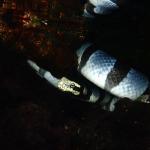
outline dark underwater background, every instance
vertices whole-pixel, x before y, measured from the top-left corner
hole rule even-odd
[[[49,56],[42,57],[35,51],[32,53],[24,51],[18,52],[17,46],[13,43],[15,40],[13,36],[9,40],[3,41],[3,37],[0,43],[0,150],[7,150],[11,149],[22,150],[112,150],[116,149],[123,150],[150,150],[150,104],[144,104],[137,102],[132,102],[126,99],[122,99],[116,106],[116,110],[113,112],[109,112],[102,110],[98,104],[92,104],[80,101],[56,90],[44,80],[35,74],[31,68],[27,65],[26,60],[28,58],[33,58],[39,64],[44,67],[57,73],[57,76],[67,76],[71,78],[76,78],[76,73],[73,67],[72,57],[67,57],[66,52],[62,47],[53,57],[58,57],[57,59],[49,60]],[[150,61],[149,26],[149,18],[150,16],[147,1],[133,1],[128,2],[119,13],[100,17],[94,21],[84,20],[89,33],[84,40],[90,40],[100,45],[100,47],[122,61],[141,71],[150,77],[150,72],[149,67]],[[75,50],[82,42],[74,39],[73,46]],[[81,7],[85,1],[78,1]],[[69,7],[71,5],[71,1],[64,0],[64,2],[69,3],[70,1]],[[65,43],[70,40],[67,36]],[[27,40],[31,38],[29,35],[26,39]],[[31,49],[32,52],[32,47],[25,45]],[[22,41],[26,41],[23,37]],[[77,6],[71,6],[77,8]],[[62,58],[64,55],[65,59]]]

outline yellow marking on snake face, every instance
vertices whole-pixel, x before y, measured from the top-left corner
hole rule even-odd
[[[58,88],[63,91],[65,92],[69,92],[75,95],[79,95],[81,93],[73,88],[76,88],[74,87],[81,88],[81,86],[77,83],[66,78],[67,77],[62,77],[58,84]]]

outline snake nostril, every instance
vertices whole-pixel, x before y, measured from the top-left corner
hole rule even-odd
[[[74,85],[72,88],[74,88],[72,89],[76,91],[80,91],[82,90],[78,87]]]

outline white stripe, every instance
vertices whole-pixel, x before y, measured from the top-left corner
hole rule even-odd
[[[58,88],[58,83],[60,80],[54,77],[51,73],[47,71],[44,75],[44,78],[51,84],[55,87]]]
[[[78,58],[78,66],[80,64],[81,60],[81,58],[84,52],[88,47],[92,45],[92,43],[86,43],[82,45],[76,52],[76,54]]]

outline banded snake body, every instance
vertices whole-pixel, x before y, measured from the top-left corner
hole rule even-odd
[[[76,51],[76,55],[78,59],[78,69],[77,67],[78,72],[91,82],[94,85],[90,87],[75,82],[68,79],[64,77],[60,79],[55,78],[50,72],[39,67],[34,61],[28,60],[28,63],[41,77],[46,79],[50,84],[64,92],[70,93],[77,98],[90,102],[96,102],[100,99],[102,108],[109,111],[113,111],[115,108],[115,104],[119,99],[123,98],[127,98],[134,101],[138,99],[149,87],[149,81],[147,77],[143,74],[139,72],[132,68],[127,68],[116,59],[103,51],[103,50],[94,47],[92,43],[88,42],[82,44],[80,48]],[[89,0],[86,4],[84,10],[83,16],[85,17],[92,18],[96,15],[104,15],[118,9],[117,0]]]

